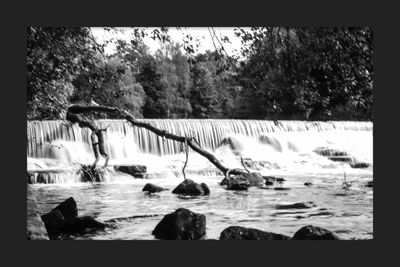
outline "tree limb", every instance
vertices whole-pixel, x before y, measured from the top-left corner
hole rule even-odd
[[[99,128],[95,125],[93,121],[81,118],[78,114],[83,114],[93,112],[98,112],[120,116],[129,122],[134,126],[144,128],[150,131],[159,136],[179,142],[184,143],[186,139],[188,146],[201,155],[206,158],[215,166],[225,175],[229,171],[230,174],[238,174],[245,173],[245,171],[241,169],[229,169],[222,165],[222,164],[214,155],[207,151],[201,148],[199,144],[192,138],[188,138],[167,132],[166,130],[162,130],[157,128],[150,124],[142,121],[138,121],[130,114],[127,111],[113,107],[103,106],[91,106],[77,105],[73,105],[68,107],[67,114],[67,120],[78,123],[80,127],[86,127],[92,130],[92,131],[99,132]]]

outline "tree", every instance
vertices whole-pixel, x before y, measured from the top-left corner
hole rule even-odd
[[[89,28],[45,27],[27,27],[27,93],[28,119],[40,118],[42,119],[57,118],[61,118],[65,112],[68,99],[71,95],[73,91],[71,84],[72,80],[78,75],[80,71],[89,67],[93,62],[94,52],[103,49],[94,42]]]

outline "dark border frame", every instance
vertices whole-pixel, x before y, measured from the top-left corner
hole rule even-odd
[[[399,37],[394,27],[397,10],[394,6],[368,3],[364,1],[335,1],[327,2],[317,1],[282,1],[258,3],[244,2],[183,2],[175,4],[169,1],[159,3],[149,2],[131,3],[70,1],[61,3],[50,1],[4,4],[3,10],[10,16],[4,23],[2,43],[6,61],[2,66],[2,72],[6,80],[1,97],[4,121],[2,125],[2,154],[3,171],[2,192],[4,204],[3,221],[7,223],[3,228],[3,238],[6,242],[7,252],[3,251],[5,260],[11,260],[16,266],[25,263],[36,265],[63,265],[68,266],[80,264],[119,266],[123,260],[126,265],[151,264],[206,264],[243,265],[248,266],[256,261],[260,264],[281,264],[334,265],[351,264],[362,265],[366,263],[379,264],[381,259],[387,262],[397,247],[388,242],[395,239],[393,232],[397,230],[396,219],[392,217],[397,211],[391,212],[389,203],[396,201],[397,175],[389,168],[396,166],[393,143],[399,134],[395,109],[398,97],[393,97],[397,86],[398,68],[393,56],[398,51]],[[26,27],[31,25],[72,26],[244,26],[264,25],[317,26],[374,26],[374,32],[374,162],[374,239],[369,241],[357,241],[243,242],[193,241],[189,243],[172,241],[26,241],[26,181],[23,177],[26,173],[26,90],[26,35]]]

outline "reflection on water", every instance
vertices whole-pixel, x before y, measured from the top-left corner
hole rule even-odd
[[[343,239],[356,239],[373,238],[373,195],[372,188],[365,187],[366,182],[373,179],[371,171],[361,171],[347,176],[348,181],[352,182],[351,189],[345,190],[341,188],[342,177],[337,175],[321,174],[322,178],[318,174],[296,175],[286,175],[284,185],[292,189],[288,191],[278,191],[271,189],[250,188],[248,192],[228,191],[218,185],[222,177],[211,177],[199,176],[190,178],[200,182],[206,182],[212,193],[208,196],[189,198],[181,198],[171,193],[174,187],[181,182],[181,176],[174,179],[160,179],[145,180],[135,179],[130,182],[116,183],[108,183],[57,185],[33,185],[39,208],[42,213],[49,211],[57,204],[70,196],[74,197],[78,204],[79,214],[93,216],[102,221],[112,220],[116,228],[77,238],[90,239],[153,239],[151,232],[164,215],[182,207],[205,214],[207,223],[207,238],[218,238],[221,231],[228,226],[235,225],[245,226],[292,236],[300,228],[308,224],[317,225],[336,232]],[[311,201],[317,205],[308,209],[289,210],[277,209],[276,205]],[[156,195],[148,195],[141,191],[146,182],[151,182],[169,189]],[[305,181],[312,181],[314,185],[310,187],[303,186]]]

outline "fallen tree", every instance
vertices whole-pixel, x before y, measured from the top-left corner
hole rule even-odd
[[[134,126],[144,128],[161,137],[183,143],[193,149],[193,150],[206,158],[226,176],[245,173],[247,171],[240,169],[230,169],[222,165],[222,163],[212,154],[201,147],[194,137],[183,137],[157,128],[150,124],[143,121],[138,121],[130,114],[127,111],[113,107],[103,106],[72,105],[67,109],[66,119],[73,123],[77,123],[82,128],[89,128],[92,132],[91,139],[94,152],[96,159],[91,168],[95,168],[98,162],[100,154],[106,158],[105,166],[107,166],[108,160],[109,158],[104,148],[104,133],[107,128],[103,129],[98,127],[95,122],[81,116],[80,114],[87,114],[93,112],[104,113],[114,115],[125,119]],[[97,142],[95,141],[97,136]]]

